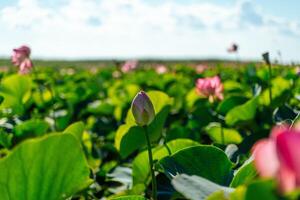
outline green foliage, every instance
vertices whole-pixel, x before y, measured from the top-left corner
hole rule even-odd
[[[249,100],[245,103],[239,106],[237,106],[230,110],[226,115],[225,120],[227,125],[232,126],[237,125],[237,124],[245,122],[252,120],[255,116],[258,103],[258,97],[255,97]]]
[[[152,150],[153,154],[153,159],[155,160],[159,160],[169,155],[170,152],[171,156],[173,154],[180,150],[188,147],[193,146],[199,145],[200,144],[196,142],[188,139],[178,139],[171,141],[162,146],[157,147]],[[133,175],[132,173],[133,179],[133,184],[137,184],[142,183],[147,184],[147,179],[149,176],[150,171],[147,151],[143,151],[135,157],[132,168],[133,170]]]
[[[4,99],[0,107],[0,109],[11,109],[11,111],[7,111],[9,115],[10,114],[20,114],[24,113],[24,104],[28,101],[30,93],[32,82],[30,78],[31,77],[26,76],[16,75],[11,75],[9,76],[4,78],[1,83],[0,88],[0,94]]]
[[[132,195],[128,196],[123,196],[115,198],[112,198],[112,200],[145,200],[147,199],[142,196]]]
[[[272,102],[270,102],[268,84],[269,76],[267,68],[257,63],[246,64],[240,63],[207,62],[208,69],[199,74],[193,66],[200,64],[192,62],[176,63],[161,62],[167,66],[167,73],[158,74],[152,62],[141,62],[138,68],[125,74],[120,69],[122,63],[115,61],[106,63],[84,62],[51,62],[51,69],[45,61],[35,61],[36,74],[14,75],[9,71],[0,73],[0,199],[145,199],[149,199],[152,190],[149,163],[144,132],[143,128],[137,126],[130,110],[131,102],[139,90],[145,90],[153,103],[156,114],[154,121],[148,126],[158,186],[158,199],[194,199],[223,200],[282,199],[291,200],[299,198],[300,193],[296,190],[289,194],[282,194],[278,189],[278,181],[260,179],[252,160],[252,147],[259,139],[268,137],[273,126],[279,123],[297,121],[300,96],[300,80],[293,67],[272,66]],[[199,95],[195,87],[196,78],[219,75],[224,85],[224,99],[211,102],[206,97]],[[88,187],[91,181],[88,177],[92,177],[94,182]]]
[[[175,188],[178,191],[185,197],[192,200],[200,200],[205,199],[208,197],[210,198],[207,198],[211,200],[215,199],[224,199],[223,195],[227,196],[234,190],[231,188],[225,187],[214,183],[204,178],[197,176],[190,176],[185,174],[181,174],[176,176],[175,177],[172,181],[172,184]],[[221,191],[221,193],[216,194],[213,196],[209,196],[213,194],[213,193]],[[220,197],[221,194],[221,198]]]
[[[75,123],[74,123],[67,127],[64,131],[64,133],[69,133],[73,135],[74,135],[80,142],[83,136],[83,133],[85,129],[85,126],[83,122],[77,122]]]
[[[247,98],[243,96],[239,96],[233,95],[235,96],[230,96],[222,101],[219,105],[218,108],[217,107],[219,113],[223,115],[226,115],[228,111],[229,111],[235,107],[244,103],[247,101]]]
[[[242,166],[236,171],[232,181],[230,185],[232,187],[237,187],[241,185],[246,184],[253,180],[257,175],[257,173],[254,167],[254,165],[252,161],[248,162],[245,162],[243,166]]]
[[[237,144],[241,143],[243,138],[242,137],[239,133],[239,132],[234,129],[225,128],[221,127],[219,123],[210,123],[205,129],[211,139],[216,143],[222,144],[224,142],[224,144]],[[222,133],[224,136],[224,140],[223,142],[222,139]]]
[[[42,136],[42,135],[46,134],[49,128],[49,124],[46,122],[42,120],[34,119],[30,119],[30,120],[23,122],[22,123],[15,126],[14,129],[15,136],[19,139]]]
[[[3,146],[3,147],[8,149],[12,145],[12,141],[13,135],[5,132],[1,130],[0,133],[0,145]]]
[[[280,198],[276,197],[276,196],[274,192],[274,185],[271,181],[267,181],[259,180],[250,184],[247,188],[247,190],[245,194],[245,200],[261,199],[268,200],[277,200]]]
[[[226,184],[230,174],[233,165],[227,157],[225,153],[221,150],[215,147],[206,145],[200,145],[202,146],[189,147],[181,150],[170,156],[166,157],[159,161],[160,164],[163,168],[165,173],[168,175],[184,174],[201,176],[202,177],[219,184]]]
[[[0,195],[2,200],[19,200],[23,199],[40,200],[52,200],[65,199],[85,188],[92,182],[89,179],[89,170],[79,143],[71,134],[53,134],[42,138],[29,140],[28,140],[18,146],[4,158],[0,160]]]
[[[144,130],[140,127],[136,125],[132,114],[129,109],[126,119],[126,124],[120,126],[117,131],[115,138],[115,147],[119,150],[122,157],[124,158],[126,157],[136,150],[146,145],[146,143]],[[148,128],[151,140],[156,141],[161,135],[162,129],[170,109],[170,105],[172,104],[172,99],[162,92],[156,91],[149,91],[147,93],[153,104],[156,114],[155,118]]]
[[[260,100],[260,103],[266,106],[270,106],[274,107],[282,105],[287,99],[289,91],[289,90],[291,86],[290,82],[281,77],[276,77],[276,78],[272,80],[272,88],[271,86],[272,94],[272,104],[270,104],[269,92],[270,91],[266,90],[262,93]]]

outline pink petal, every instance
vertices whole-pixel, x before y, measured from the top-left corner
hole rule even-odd
[[[283,166],[283,167],[287,167],[287,168],[295,173],[298,183],[300,180],[300,133],[293,129],[291,129],[277,136],[276,141],[278,155],[279,159]]]
[[[269,139],[264,139],[259,141],[254,145],[253,149],[254,163],[259,174],[263,177],[275,177],[279,169],[279,162],[276,153],[275,143],[273,140]]]
[[[295,173],[288,168],[283,166],[281,166],[278,175],[279,185],[279,189],[284,193],[293,191],[296,187],[296,178]]]

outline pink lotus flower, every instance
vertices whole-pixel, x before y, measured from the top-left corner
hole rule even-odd
[[[124,74],[125,73],[129,72],[137,68],[138,64],[138,61],[136,60],[128,60],[130,61],[126,61],[121,68],[121,70]]]
[[[158,67],[157,65],[155,69],[157,74],[163,74],[167,72],[168,70],[166,66],[164,65],[158,65]]]
[[[295,71],[296,75],[300,76],[300,66],[299,66],[295,68]]]
[[[216,99],[222,100],[223,98],[223,85],[221,82],[221,78],[220,80],[219,76],[213,76],[215,77],[201,78],[197,79],[196,83],[196,87],[197,91],[199,94],[209,98],[209,101],[212,102]]]
[[[254,163],[258,172],[261,177],[270,178],[275,178],[278,182],[280,191],[285,192],[290,192],[297,188],[300,188],[300,131],[299,127],[293,128],[289,128],[286,126],[281,127],[277,126],[272,130],[270,138],[261,140],[256,143],[253,148]]]
[[[19,73],[22,74],[26,74],[30,72],[33,66],[33,64],[31,60],[30,59],[30,55],[31,51],[29,47],[27,46],[21,46],[21,47],[14,49],[13,48],[13,53],[11,59],[11,61],[14,65],[19,67]]]
[[[238,45],[234,43],[230,44],[232,45],[227,49],[227,52],[232,53],[236,53],[238,50]]]

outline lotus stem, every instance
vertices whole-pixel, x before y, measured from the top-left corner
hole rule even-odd
[[[147,126],[143,126],[145,134],[147,145],[149,161],[150,168],[151,172],[152,182],[152,198],[153,200],[157,200],[157,186],[155,174],[154,169],[154,165],[153,161],[152,150]]]

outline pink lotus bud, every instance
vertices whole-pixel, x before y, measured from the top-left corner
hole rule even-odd
[[[230,53],[236,53],[238,50],[238,45],[234,43],[226,50]]]
[[[279,189],[283,192],[290,192],[297,188],[300,188],[300,131],[295,128],[289,128],[286,126],[281,127],[276,127],[272,130],[270,138],[261,140],[256,143],[253,148],[254,163],[258,172],[260,176],[270,178],[274,178],[278,181],[279,185]]]
[[[222,85],[220,78],[217,76],[213,76],[215,77],[201,78],[197,79],[196,83],[196,87],[197,91],[199,94],[209,98],[209,101],[212,102],[217,98],[217,99],[222,100],[223,98],[223,83]]]
[[[150,99],[146,93],[142,91],[140,91],[135,97],[132,102],[131,109],[137,125],[142,126],[149,125],[153,120],[155,116],[155,111],[152,103]]]
[[[138,64],[138,61],[134,60],[128,60],[130,61],[126,61],[121,68],[121,71],[125,73],[132,71],[137,68]]]
[[[13,53],[11,59],[11,60],[14,65],[19,67],[19,73],[21,74],[25,74],[29,73],[33,66],[32,62],[30,59],[30,55],[31,51],[29,47],[25,46],[21,46],[21,47],[14,49],[13,48]]]

